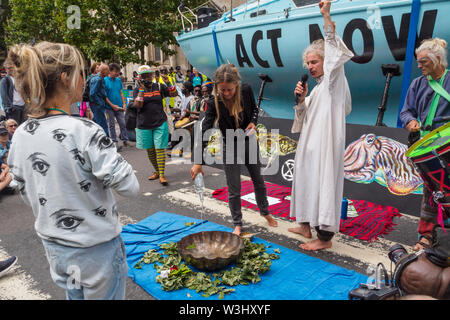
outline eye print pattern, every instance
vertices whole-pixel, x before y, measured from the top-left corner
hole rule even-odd
[[[86,160],[82,155],[80,151],[76,148],[70,151],[70,153],[74,155],[73,159],[76,160],[82,169],[87,172],[90,172],[91,169],[86,161]]]
[[[76,211],[77,210],[66,209],[62,209],[57,211],[49,216],[54,217],[55,225],[58,228],[66,230],[75,231],[76,231],[77,227],[84,221],[84,219],[71,214],[71,213]]]
[[[24,130],[28,132],[29,134],[34,135],[35,131],[37,130],[40,125],[40,122],[37,120],[29,120],[26,124],[24,128]]]
[[[92,146],[96,146],[98,149],[103,150],[112,147],[114,144],[112,140],[107,136],[105,134],[103,130],[99,129],[94,135],[91,139],[89,145]]]
[[[47,203],[47,199],[41,194],[39,194],[39,202],[41,206],[43,206]]]
[[[81,153],[78,149],[74,149],[70,151],[74,156],[74,160],[75,160],[79,161],[81,165],[85,165],[86,162],[84,158],[81,154]]]
[[[114,204],[112,208],[112,215],[116,217],[120,216],[119,215],[117,207],[117,204]]]
[[[106,216],[107,212],[108,211],[104,208],[100,206],[100,207],[97,208],[93,210],[95,215],[97,216],[104,217]]]
[[[94,126],[95,124],[90,120],[88,120],[84,118],[76,118],[81,121],[82,121],[82,123],[86,126],[90,128]]]
[[[63,129],[56,129],[52,131],[53,135],[53,139],[54,139],[59,142],[61,142],[65,139],[67,135],[65,134],[65,130]]]
[[[84,180],[78,183],[79,185],[81,190],[85,192],[89,192],[91,186],[91,182],[88,181],[88,180]]]
[[[45,154],[39,152],[35,152],[37,153],[34,153],[28,157],[28,160],[30,160],[32,164],[32,169],[37,172],[44,176],[45,176],[50,167],[50,164],[44,160],[42,156],[45,156]]]
[[[14,178],[18,183],[19,185],[19,191],[23,197],[24,194],[25,196],[25,181],[22,177],[18,175],[13,172]]]

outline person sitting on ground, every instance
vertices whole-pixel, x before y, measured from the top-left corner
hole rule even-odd
[[[9,139],[8,130],[4,127],[0,127],[0,164],[6,163],[10,147],[11,144]]]
[[[12,140],[12,138],[18,126],[18,124],[16,120],[12,119],[9,119],[5,121],[5,126],[8,132],[9,138],[9,140]]]
[[[7,187],[8,187],[12,180],[12,178],[9,171],[9,167],[4,163],[2,165],[1,163],[0,178],[0,194]],[[18,259],[15,255],[5,260],[1,261],[0,262],[0,278],[7,274],[16,263]]]
[[[206,106],[208,101],[212,98],[212,93],[213,87],[214,85],[212,81],[208,81],[202,84],[202,98],[199,103],[197,107],[196,105],[197,112],[196,115],[198,120],[198,116],[200,112],[204,112],[206,111],[205,106]]]
[[[189,116],[192,109],[194,105],[194,100],[195,96],[193,94],[192,96],[193,87],[191,82],[186,82],[181,86],[181,90],[183,95],[181,100],[179,112],[179,116],[176,123],[175,124],[175,128],[180,128],[190,122]]]

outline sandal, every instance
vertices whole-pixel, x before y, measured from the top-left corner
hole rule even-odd
[[[432,248],[433,242],[433,241],[432,237],[424,235],[421,235],[419,239],[416,243],[414,249],[416,251],[421,250],[420,248],[416,249],[417,245],[423,246],[422,247],[422,249],[428,248]],[[423,238],[427,240],[429,242],[427,243],[422,241]]]
[[[155,180],[159,178],[159,174],[158,172],[154,172],[153,175],[148,178],[148,180]]]
[[[164,177],[160,177],[159,180],[160,184],[162,184],[164,186],[168,186],[168,182],[166,178]]]

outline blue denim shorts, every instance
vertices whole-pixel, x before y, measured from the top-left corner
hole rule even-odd
[[[126,259],[126,253],[122,238],[119,236],[110,241],[87,248],[79,248],[64,246],[51,241],[43,240],[44,247],[50,267],[51,276],[54,282],[60,287],[66,290],[66,296],[68,300],[121,300],[125,299],[126,278],[128,270]]]

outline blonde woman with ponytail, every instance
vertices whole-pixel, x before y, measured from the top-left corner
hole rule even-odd
[[[447,123],[450,115],[450,74],[447,69],[448,65],[447,56],[447,42],[441,38],[425,39],[416,50],[417,61],[418,67],[423,75],[413,80],[408,90],[400,116],[404,128],[410,132],[409,142],[412,143],[425,135],[430,131],[435,129]],[[424,192],[418,229],[418,240],[414,248],[417,251],[426,247],[430,247],[434,240],[433,228],[437,225],[438,210],[437,206],[429,205],[435,201],[430,200],[431,194],[428,188],[424,188]],[[442,219],[446,219],[444,211]]]
[[[8,58],[14,64],[17,89],[25,99],[30,101],[29,118],[15,131],[8,161],[13,179],[13,183],[20,192],[23,199],[32,209],[35,219],[35,229],[43,243],[49,263],[51,276],[56,284],[66,290],[67,299],[124,299],[127,269],[126,256],[120,235],[121,226],[112,189],[124,196],[137,196],[139,185],[131,167],[117,152],[114,144],[101,127],[88,119],[70,115],[70,105],[81,100],[85,81],[83,57],[77,49],[67,44],[42,42],[35,45],[17,45],[10,48]],[[75,267],[77,272],[75,283],[70,277]]]
[[[258,118],[258,109],[255,102],[253,91],[249,85],[241,82],[241,77],[237,68],[231,64],[226,64],[216,69],[213,96],[205,105],[206,112],[202,125],[202,137],[210,129],[217,125],[221,131],[223,138],[225,136],[223,149],[227,154],[223,156],[225,160],[224,167],[229,195],[229,204],[234,226],[234,234],[240,235],[243,226],[242,222],[241,199],[240,163],[244,163],[250,174],[254,187],[256,200],[261,214],[267,221],[270,226],[277,227],[277,222],[269,213],[267,195],[264,179],[261,174],[261,165],[258,157],[257,161],[251,161],[250,139],[256,139],[254,134]],[[243,134],[245,150],[238,150],[240,142],[232,141],[227,141],[227,131],[231,136],[233,140],[239,140],[239,128]],[[199,172],[204,174],[202,164],[195,164],[191,169],[191,176],[193,181]],[[245,151],[245,159],[239,157],[239,153]],[[227,146],[234,146],[234,150],[228,151]],[[203,142],[202,150],[207,146]],[[259,151],[255,152],[259,155]]]

